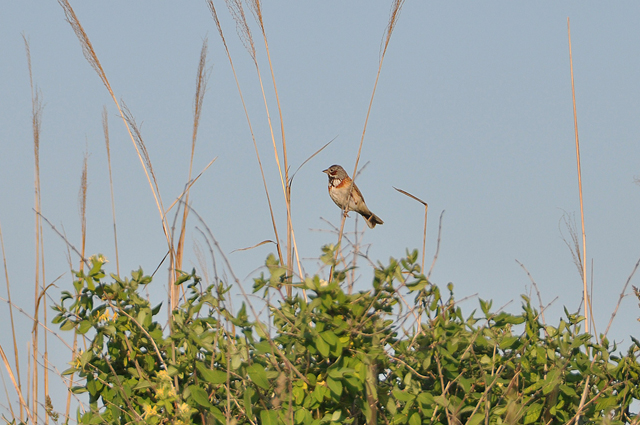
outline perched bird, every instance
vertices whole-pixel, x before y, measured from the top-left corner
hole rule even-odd
[[[329,180],[328,189],[330,197],[335,203],[338,206],[346,212],[351,211],[355,211],[364,217],[368,226],[373,229],[377,224],[383,224],[383,221],[369,210],[360,191],[355,183],[351,186],[352,180],[340,165],[334,165],[322,171],[327,174]],[[351,196],[347,205],[347,199],[351,189]]]

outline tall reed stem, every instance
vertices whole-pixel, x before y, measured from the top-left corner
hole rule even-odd
[[[569,48],[571,79],[574,122],[574,127],[576,150],[578,180],[582,233],[582,241],[583,245],[581,263],[582,269],[583,289],[584,305],[585,327],[585,332],[589,332],[590,315],[591,305],[587,285],[586,258],[586,240],[584,214],[581,172],[580,149],[579,143],[577,115],[575,95],[575,90],[573,68],[571,43],[570,22],[568,17],[567,19]]]

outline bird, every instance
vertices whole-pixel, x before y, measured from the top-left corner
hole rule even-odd
[[[334,203],[343,210],[345,214],[349,211],[355,211],[364,217],[369,228],[373,228],[378,224],[384,223],[381,219],[369,210],[361,193],[356,184],[351,185],[352,180],[341,165],[333,165],[322,171],[328,175],[328,188],[329,194]],[[347,199],[351,189],[351,196],[347,206]]]

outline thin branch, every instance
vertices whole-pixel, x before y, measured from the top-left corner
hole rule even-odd
[[[605,337],[607,335],[619,308],[624,297],[625,297],[625,293],[630,282],[637,270],[640,265],[640,258],[636,263],[624,286],[622,291],[620,294],[619,299],[613,312],[607,327],[604,333]]]

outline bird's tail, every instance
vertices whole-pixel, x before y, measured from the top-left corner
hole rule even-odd
[[[384,223],[379,217],[372,213],[368,216],[365,216],[366,222],[369,228],[374,228],[377,224],[381,224],[380,225]]]

